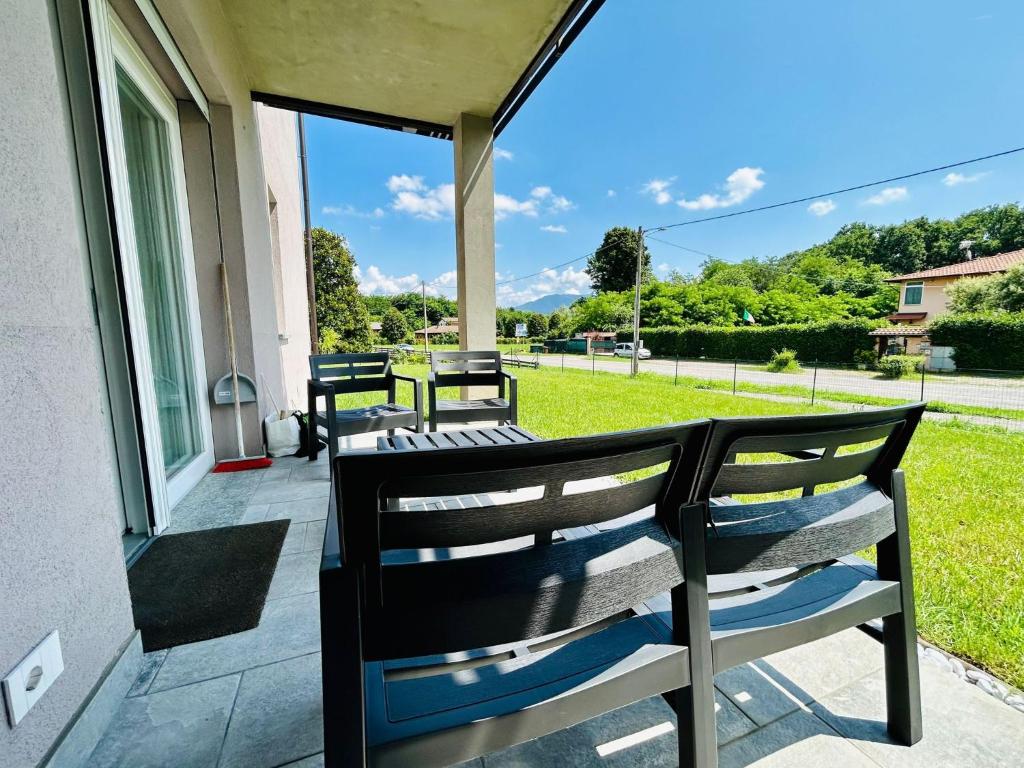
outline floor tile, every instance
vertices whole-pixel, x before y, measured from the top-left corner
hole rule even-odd
[[[170,650],[150,690],[157,691],[244,670],[256,666],[311,653],[320,649],[319,596],[314,593],[268,601],[265,605],[259,626],[241,633],[176,647]]]
[[[239,520],[239,524],[245,524],[256,523],[265,521],[269,512],[269,505],[265,504],[255,505],[246,507],[245,511]]]
[[[320,654],[316,653],[247,671],[243,674],[220,762],[220,768],[272,768],[323,750],[323,717]]]
[[[303,548],[304,551],[311,551],[322,552],[323,544],[326,528],[326,520],[312,521],[307,524]]]
[[[317,520],[326,520],[328,512],[328,498],[326,494],[317,498],[290,501],[270,504],[266,520],[289,519],[296,523],[307,522]]]
[[[273,503],[313,498],[326,498],[329,492],[329,481],[325,479],[312,479],[303,481],[280,480],[270,480],[259,485],[248,502],[251,504]]]
[[[653,697],[615,711],[599,716],[568,729],[485,756],[483,760],[486,768],[539,768],[543,766],[600,766],[604,768],[635,766],[674,768],[679,764],[675,713],[661,697]],[[598,753],[598,747],[652,729],[653,736],[635,744],[603,756]]]
[[[284,597],[318,591],[319,585],[319,571],[321,558],[319,552],[305,552],[295,554],[283,555],[279,557],[278,564],[267,595],[267,600],[274,600]]]
[[[836,733],[814,715],[801,710],[791,714],[719,749],[719,768],[802,768],[806,766],[831,766],[837,768],[877,768],[876,764],[855,747]]]
[[[240,680],[240,675],[232,675],[168,691],[125,699],[114,718],[112,724],[87,761],[88,768],[176,768],[184,766],[191,768],[215,768]]]
[[[261,484],[275,480],[288,480],[292,472],[292,467],[279,464],[279,459],[274,459],[274,465],[266,469],[260,470]]]
[[[280,551],[280,555],[287,555],[303,552],[307,523],[298,523],[292,522],[290,524]]]
[[[282,768],[324,768],[324,755],[322,752],[315,755],[293,762],[281,767]]]
[[[946,671],[923,664],[921,668],[923,739],[911,748],[893,743],[886,732],[886,716],[884,674],[880,672],[869,676],[813,704],[813,711],[875,761],[884,766],[935,768],[942,766],[969,766],[975,768],[1016,765],[1024,765],[1024,715]]]
[[[880,669],[883,661],[882,644],[858,629],[851,629],[809,644],[790,649],[720,673],[715,678],[716,684],[743,712],[761,726],[772,722],[813,701]]]
[[[143,654],[142,665],[138,676],[126,695],[132,697],[147,693],[168,654],[168,649],[165,649]]]
[[[303,465],[296,466],[291,470],[290,481],[326,480],[330,478],[330,464],[325,456],[314,462],[307,462]]]

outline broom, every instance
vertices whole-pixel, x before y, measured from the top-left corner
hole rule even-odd
[[[239,385],[233,322],[226,264],[221,260],[220,271],[224,301],[231,378],[232,382],[234,416],[239,458],[228,459],[218,462],[212,471],[216,473],[231,472],[265,468],[271,466],[273,462],[269,457],[246,457],[244,445]]]

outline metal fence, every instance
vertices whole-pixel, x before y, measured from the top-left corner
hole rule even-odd
[[[923,400],[929,402],[929,411],[944,418],[1024,429],[1024,372],[1004,370],[915,371],[899,378],[891,378],[863,366],[808,363],[801,363],[799,370],[788,372],[773,372],[768,369],[768,361],[693,359],[676,358],[642,361],[640,370],[673,376],[674,383],[783,401],[805,401],[811,404],[851,407],[884,406],[901,402]]]

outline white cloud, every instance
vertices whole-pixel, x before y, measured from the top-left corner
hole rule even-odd
[[[642,192],[651,196],[657,204],[662,205],[666,204],[672,201],[672,196],[668,189],[676,177],[672,177],[668,179],[653,179],[647,182],[642,188]]]
[[[656,266],[656,271],[660,274],[665,274],[671,271],[671,266],[667,263],[661,263]]]
[[[896,202],[902,201],[908,197],[908,192],[907,187],[888,187],[873,195],[864,200],[862,204],[875,205],[885,205]]]
[[[981,172],[971,175],[966,175],[955,172],[951,172],[942,178],[942,183],[947,186],[951,187],[967,183],[975,183],[989,174],[986,172]]]
[[[377,294],[390,295],[412,290],[419,288],[421,280],[416,273],[400,276],[385,275],[376,265],[370,265],[364,273],[358,265],[353,270],[361,292],[368,295]]]
[[[836,209],[836,204],[830,199],[826,200],[820,200],[813,202],[809,205],[807,210],[816,216],[821,217],[830,213]]]
[[[392,176],[387,183],[388,189],[395,194],[390,206],[396,211],[408,213],[417,218],[429,220],[436,220],[453,215],[454,209],[454,184],[442,184],[432,188],[426,187],[421,177],[403,176]]]
[[[571,265],[561,270],[545,269],[533,279],[499,285],[496,288],[498,306],[515,306],[551,294],[564,294],[581,295],[590,291],[591,276],[581,269],[576,271]],[[497,282],[512,279],[515,275],[495,273]]]
[[[534,199],[520,201],[508,195],[500,193],[495,193],[494,200],[495,219],[500,221],[511,215],[518,213],[530,217],[534,217],[538,216],[537,203]]]
[[[727,177],[723,188],[726,194],[705,193],[693,200],[682,198],[676,200],[676,204],[687,210],[702,210],[729,207],[743,202],[756,192],[763,188],[765,183],[760,177],[764,172],[762,168],[742,167],[737,169]]]
[[[496,147],[493,147],[493,155],[494,159],[503,160],[508,160],[510,161],[514,159],[514,153],[510,151]]]
[[[379,207],[375,208],[371,211],[362,211],[348,203],[338,206],[323,206],[322,211],[323,215],[348,216],[360,218],[378,219],[385,216],[385,211]]]
[[[608,189],[606,195],[606,196],[610,198],[616,196],[616,191],[613,189]]]
[[[564,234],[567,233],[567,228],[563,225],[547,225],[540,227],[541,230],[552,233]]]
[[[449,183],[431,187],[426,184],[423,177],[403,174],[390,176],[385,185],[393,195],[390,206],[393,210],[406,213],[420,219],[437,220],[450,217],[454,214],[455,204],[454,185]],[[520,200],[508,194],[494,193],[495,219],[500,221],[516,214],[535,218],[541,213],[559,213],[575,208],[574,203],[564,196],[555,194],[550,186],[537,186],[532,189],[528,198]]]
[[[422,176],[413,176],[402,174],[400,175],[392,175],[386,183],[388,190],[393,193],[401,191],[421,191],[425,189],[424,181]]]

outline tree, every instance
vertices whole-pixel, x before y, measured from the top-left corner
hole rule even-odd
[[[955,313],[987,313],[1024,312],[1024,264],[1017,264],[1004,273],[974,278],[968,278],[957,281],[947,289],[950,300],[950,309]]]
[[[528,336],[533,337],[543,337],[548,333],[549,323],[547,316],[541,313],[533,312],[526,318]]]
[[[393,344],[401,342],[406,339],[409,333],[409,327],[403,314],[392,306],[384,315],[381,322],[381,336],[388,342]]]
[[[354,276],[355,260],[344,237],[321,227],[312,229],[313,262],[316,296],[316,314],[323,350],[328,352],[368,351],[371,343],[368,311],[358,291],[358,284]]]
[[[588,260],[586,271],[590,276],[594,290],[601,292],[611,291],[615,292],[632,289],[635,285],[637,252],[640,237],[637,231],[624,227],[615,227],[605,233],[601,246]],[[645,244],[642,253],[642,283],[651,280],[650,253]]]

